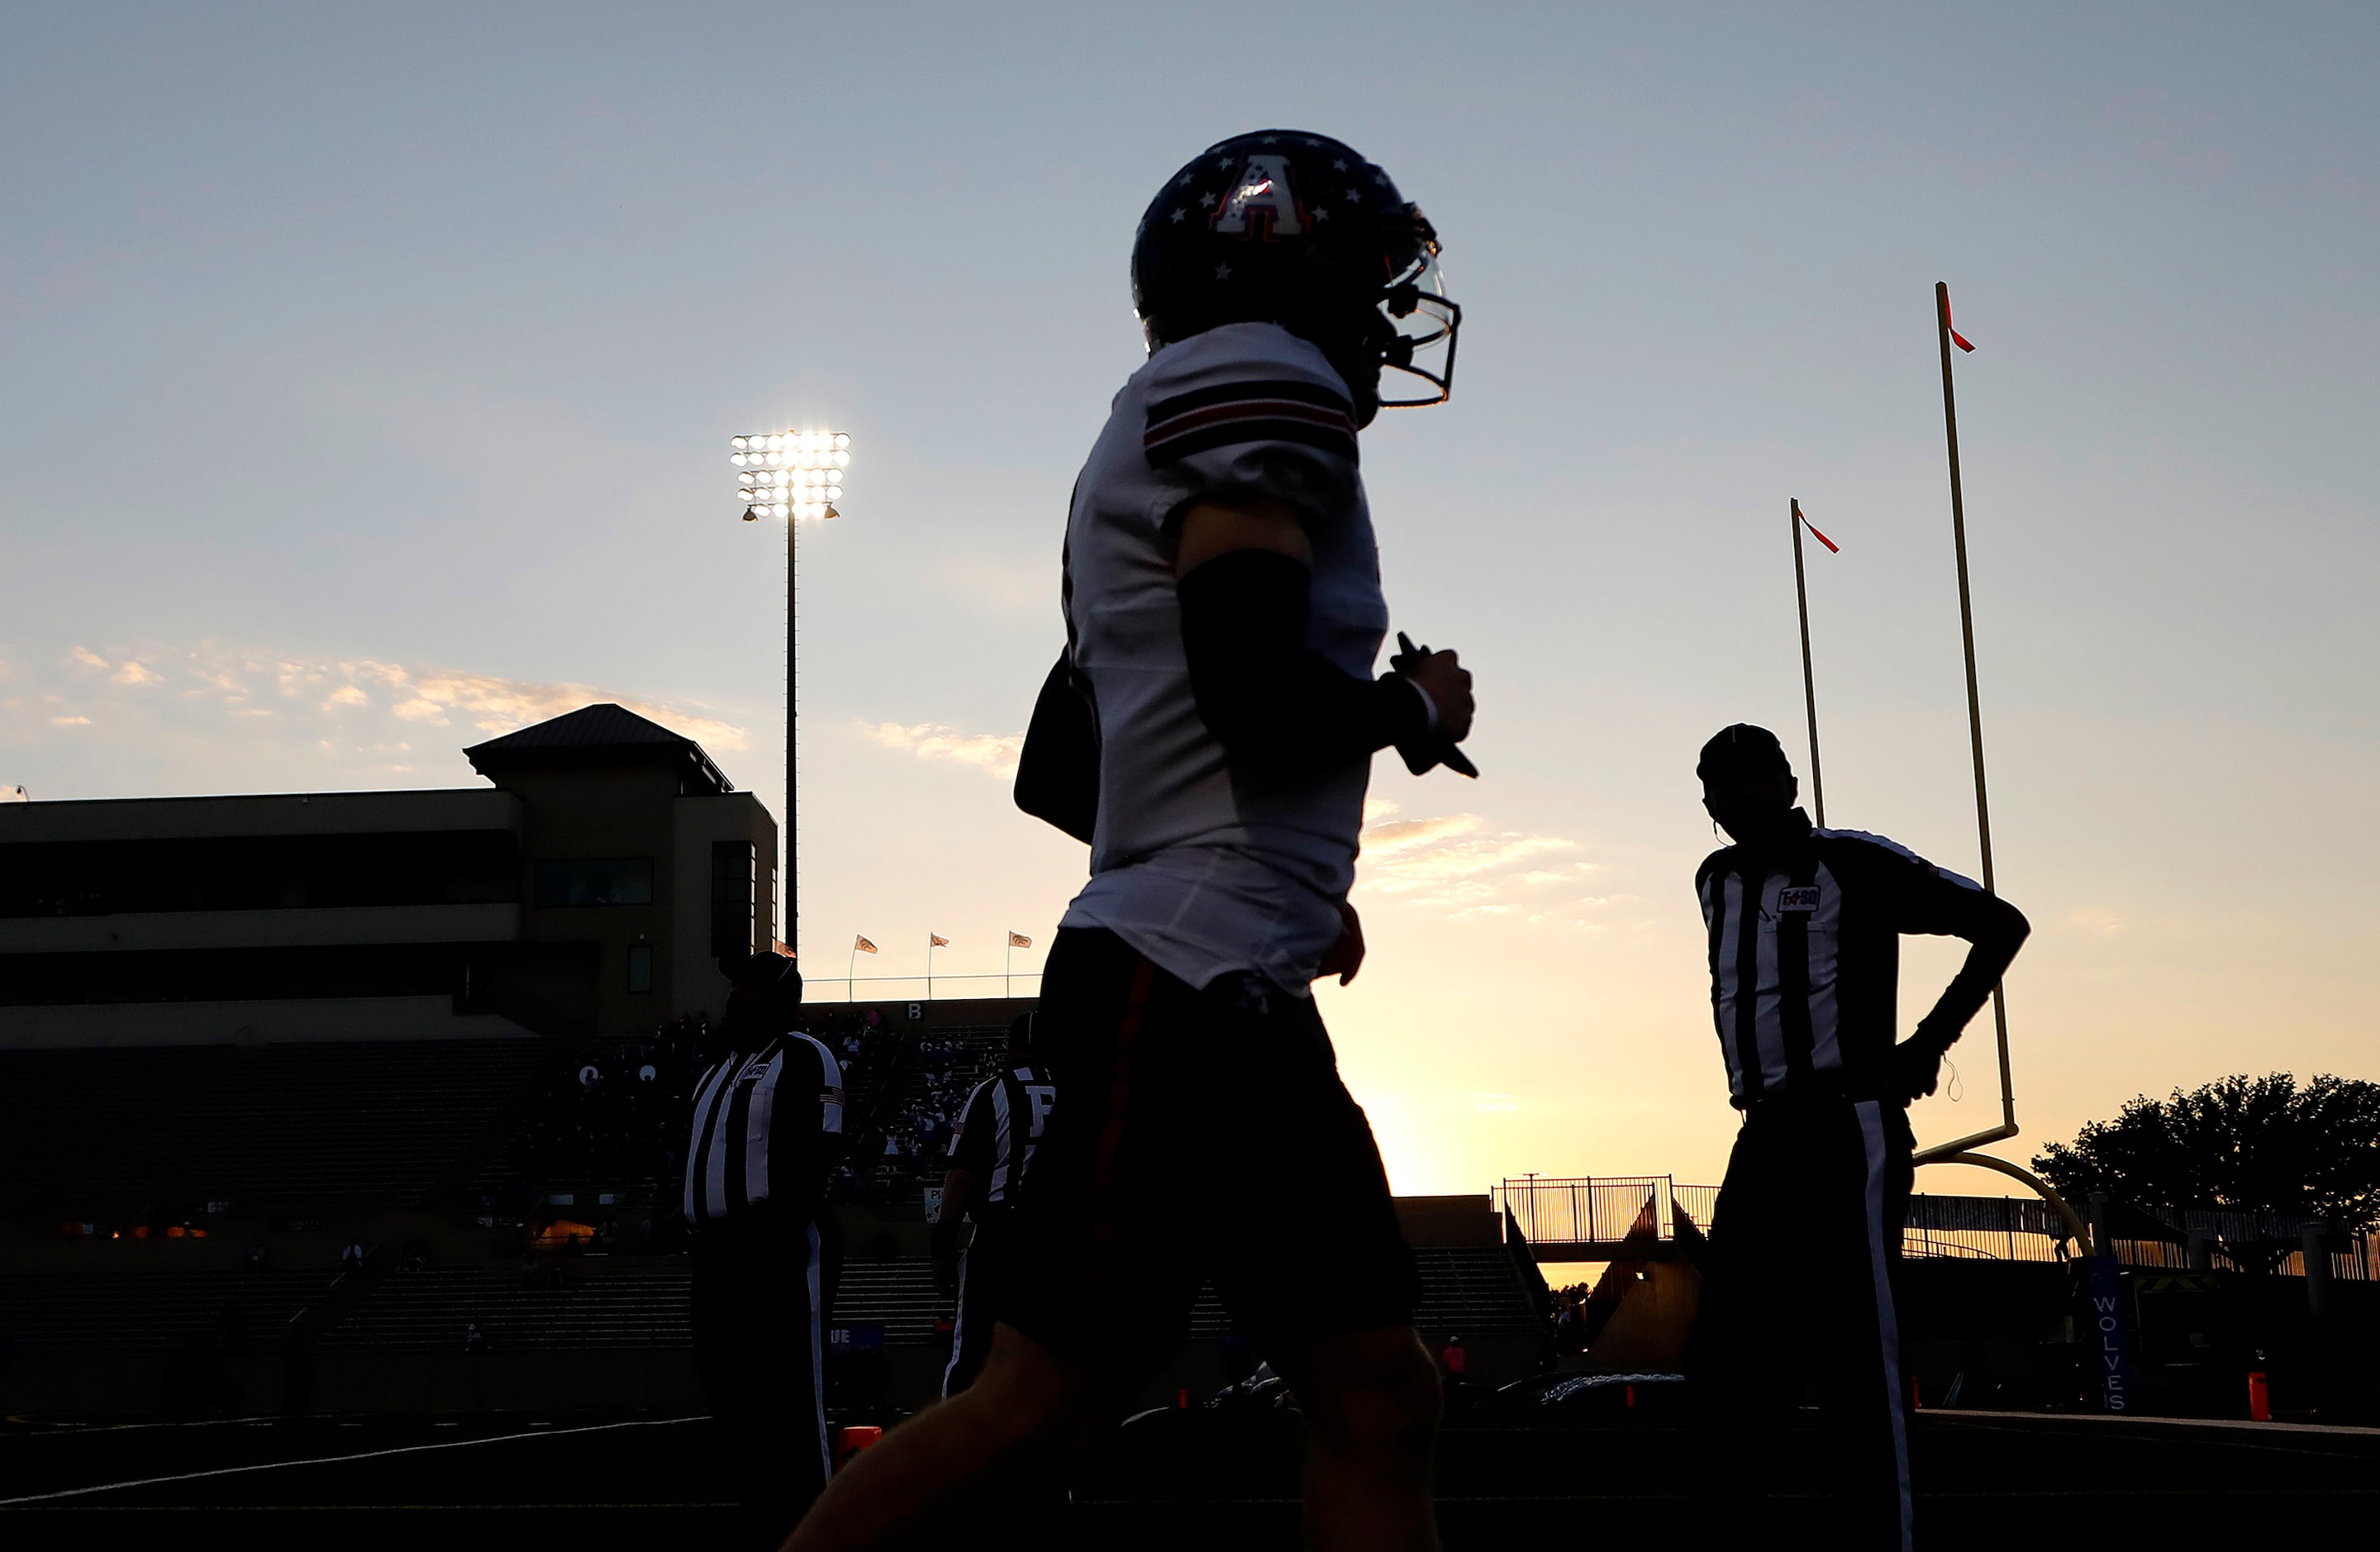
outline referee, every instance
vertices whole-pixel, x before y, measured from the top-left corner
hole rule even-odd
[[[965,1389],[979,1371],[991,1345],[994,1300],[1011,1207],[1051,1118],[1057,1089],[1044,1070],[1032,1065],[1032,1013],[1017,1016],[1009,1028],[1004,1069],[986,1079],[972,1092],[953,1137],[932,1248],[939,1279],[958,1296],[952,1355],[943,1377],[942,1393],[946,1398]],[[961,1215],[972,1219],[975,1233],[964,1254],[957,1247]]]
[[[1991,993],[2030,931],[2017,909],[1885,838],[1859,831],[1815,829],[1796,802],[1797,782],[1773,733],[1737,723],[1705,745],[1697,768],[1708,813],[1737,843],[1705,860],[1695,880],[1707,930],[1715,1021],[1741,1125],[1717,1206],[1691,1365],[1704,1399],[1710,1483],[1737,1514],[1751,1515],[1783,1465],[1803,1375],[1790,1358],[1812,1363],[1828,1426],[1828,1463],[1840,1503],[1831,1545],[1909,1549],[1913,1536],[1904,1376],[1894,1289],[1912,1169],[1908,1104],[1934,1092],[1943,1055]],[[1963,967],[1905,1041],[1895,1042],[1900,935],[1952,935],[1971,944]]]
[[[823,1396],[821,1334],[832,1291],[832,1219],[823,1209],[824,1184],[840,1151],[844,1096],[838,1064],[821,1043],[792,1027],[800,1015],[802,979],[791,958],[764,952],[737,966],[722,1030],[729,1049],[698,1083],[693,1111],[682,1205],[693,1232],[692,1321],[697,1361],[714,1421],[720,1456],[743,1510],[738,1543],[755,1548],[775,1548],[823,1488],[831,1469]]]

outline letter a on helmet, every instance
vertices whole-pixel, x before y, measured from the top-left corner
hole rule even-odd
[[[1293,189],[1288,158],[1276,154],[1251,155],[1236,184],[1219,206],[1213,220],[1213,230],[1221,235],[1249,235],[1254,223],[1254,235],[1264,237],[1303,236],[1306,224]]]

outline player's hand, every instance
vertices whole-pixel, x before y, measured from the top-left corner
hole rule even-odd
[[[1470,733],[1475,712],[1471,673],[1460,666],[1455,650],[1437,651],[1402,672],[1428,696],[1438,713],[1436,735],[1450,743],[1461,743]]]
[[[1355,976],[1365,957],[1366,947],[1359,917],[1353,905],[1342,902],[1340,907],[1342,926],[1341,935],[1324,957],[1318,970],[1318,978],[1337,974],[1342,986],[1349,984]]]
[[[1943,1054],[1929,1042],[1913,1038],[1895,1046],[1891,1056],[1896,1086],[1906,1103],[1936,1093]]]

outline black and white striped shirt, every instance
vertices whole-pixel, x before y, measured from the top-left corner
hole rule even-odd
[[[707,1072],[697,1088],[682,1203],[689,1222],[706,1224],[734,1218],[763,1203],[784,1205],[786,1194],[803,1189],[829,1139],[842,1134],[844,1096],[839,1064],[823,1045],[802,1032],[790,1032],[752,1050],[736,1049]]]
[[[1045,1134],[1055,1104],[1056,1089],[1044,1071],[1027,1064],[989,1077],[973,1091],[952,1138],[948,1155],[953,1167],[967,1170],[986,1184],[977,1202],[998,1208],[1012,1201]]]
[[[1695,882],[1707,930],[1715,1020],[1729,1074],[1732,1104],[1742,1109],[1771,1095],[1825,1087],[1856,1099],[1890,1097],[1889,1058],[1896,1037],[1900,934],[1950,935],[1974,941],[2022,918],[1973,880],[1937,867],[1889,840],[1860,831],[1815,829],[1797,808],[1788,833],[1777,842],[1724,848],[1703,862]]]

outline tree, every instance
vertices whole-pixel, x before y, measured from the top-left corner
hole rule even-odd
[[[2255,1077],[2237,1073],[2161,1102],[2142,1095],[2124,1104],[2114,1122],[2085,1123],[2071,1146],[2053,1143],[2033,1159],[2033,1168],[2071,1199],[2097,1190],[2135,1205],[2231,1208],[2329,1219],[2351,1233],[2380,1223],[2380,1084],[2319,1074],[2301,1086],[2286,1073]]]

